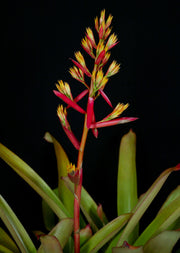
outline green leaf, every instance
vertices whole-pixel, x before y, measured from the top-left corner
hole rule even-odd
[[[152,238],[143,246],[141,246],[135,249],[119,247],[116,247],[112,249],[112,253],[171,253],[175,245],[180,238],[180,231],[164,231]]]
[[[113,238],[109,244],[106,250],[105,249],[105,253],[112,253],[112,249],[116,246],[122,233],[122,230],[114,237]]]
[[[14,252],[2,245],[0,245],[0,253],[14,253]]]
[[[58,241],[61,246],[62,250],[64,248],[70,237],[72,233],[73,229],[73,219],[71,218],[66,218],[64,219],[63,219],[50,231],[48,235],[51,236],[55,237]],[[41,251],[43,247],[43,246],[42,244],[38,250],[38,252],[42,252]],[[48,242],[49,242],[49,237],[48,240],[47,238]],[[53,241],[55,240],[53,239],[52,239]]]
[[[63,253],[63,251],[59,242],[55,236],[47,235],[40,237],[41,245],[42,246],[38,249],[38,253]]]
[[[120,231],[127,222],[131,216],[131,214],[125,214],[118,217],[112,221],[110,222],[93,235],[81,248],[81,253],[94,253],[96,252],[102,247],[114,236]]]
[[[58,172],[58,190],[59,194],[58,195],[60,199],[68,211],[71,217],[73,217],[74,213],[74,197],[71,192],[66,186],[64,180],[62,180],[62,177],[66,177],[67,175],[67,168],[70,163],[67,155],[64,150],[60,144],[50,133],[46,132],[45,137],[44,135],[45,140],[49,142],[49,143],[53,143],[56,156]],[[82,216],[80,216],[80,227],[84,227],[87,225],[86,224]]]
[[[127,134],[122,137],[120,145],[119,156],[118,172],[117,183],[117,206],[118,216],[125,213],[130,213],[137,203],[138,202],[137,191],[137,185],[136,164],[136,136],[135,134],[131,129]],[[133,232],[131,232],[130,237],[126,239],[131,245],[137,238],[138,236],[138,227],[137,225]]]
[[[179,216],[180,218],[180,196],[176,198],[170,203],[162,209],[151,223],[144,231],[137,240],[134,245],[136,246],[143,245],[152,237],[167,229]]]
[[[63,249],[66,244],[68,240],[72,233],[73,229],[73,219],[69,218],[65,218],[67,219],[62,219],[52,230],[49,234],[50,235],[52,235],[56,237],[60,243],[61,246]]]
[[[43,198],[42,203],[42,211],[44,224],[46,229],[49,231],[55,226],[57,222],[56,221],[56,217],[54,213],[45,200]],[[58,188],[54,189],[53,191],[58,198]]]
[[[137,186],[136,165],[136,137],[135,133],[131,130],[127,134],[123,136],[120,144],[119,159],[118,169],[117,188],[117,200],[118,216],[122,214],[131,212],[134,207],[137,203],[138,202],[137,191]]]
[[[69,238],[69,239],[65,246],[63,250],[63,253],[67,253],[74,252],[74,241],[72,236],[70,237]]]
[[[15,253],[20,253],[20,252],[16,245],[9,235],[0,227],[0,245],[1,245],[9,249],[10,250],[11,250]]]
[[[179,170],[179,168],[175,167],[165,170],[160,176],[159,176],[148,190],[141,198],[138,202],[133,211],[134,214],[132,216],[124,230],[117,244],[117,246],[121,246],[123,243],[129,236],[135,227],[138,223],[140,219],[151,203],[157,194],[158,193],[168,177],[171,173],[171,172]]]
[[[62,179],[62,177],[66,177],[67,175],[67,168],[70,163],[68,158],[64,150],[57,140],[49,133],[47,132],[44,137],[48,142],[53,143],[55,151],[57,161],[58,173],[58,185],[59,197],[62,202],[67,209],[71,216],[73,217],[73,212],[74,198],[71,193],[69,189],[66,187],[64,182]]]
[[[0,156],[9,166],[13,168],[15,172],[19,175],[37,192],[48,204],[55,213],[61,219],[68,217],[70,217],[70,215],[67,210],[64,206],[63,204],[51,189],[41,177],[28,165],[21,159],[11,151],[3,145],[0,142]]]
[[[158,213],[158,214],[168,205],[175,199],[180,196],[180,184],[176,189],[171,192],[162,206]],[[180,218],[179,218],[166,229],[168,230],[176,230],[176,229],[180,228]]]
[[[88,224],[85,228],[80,230],[80,246],[81,246],[92,237],[92,231],[89,225]]]
[[[98,207],[94,200],[92,198],[86,190],[82,186],[81,197],[81,201],[80,206],[83,213],[91,227],[94,232],[95,232],[105,224],[107,223],[107,219],[103,211],[103,221],[105,222],[102,222],[98,215],[97,211]],[[63,179],[65,183],[65,184],[68,188],[74,195],[74,185],[70,180],[68,177],[64,177]]]
[[[179,197],[180,195],[180,185],[170,193],[166,200],[163,204],[160,210],[159,209],[159,213],[167,206],[175,199]]]
[[[36,249],[29,236],[24,228],[20,222],[17,217],[12,210],[5,200],[4,200],[2,196],[0,196],[0,217],[6,226],[17,244],[20,249],[22,253],[27,253],[31,252],[32,253],[36,253]]]
[[[144,247],[144,253],[161,253],[159,252],[167,253],[171,253],[173,248],[177,242],[180,238],[180,231],[165,231],[161,233],[149,240]]]

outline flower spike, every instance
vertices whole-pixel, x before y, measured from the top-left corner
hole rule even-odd
[[[113,113],[111,113],[108,115],[102,120],[100,121],[103,122],[108,121],[118,117],[121,113],[122,114],[123,111],[126,110],[129,105],[130,104],[125,104],[125,105],[122,103],[118,103],[117,105],[112,112]]]
[[[82,71],[79,70],[81,69],[79,69],[75,66],[74,66],[70,68],[69,71],[69,72],[73,78],[81,82],[85,81],[84,80],[84,76]]]
[[[92,46],[92,47],[96,48],[96,43],[94,37],[94,35],[91,29],[90,28],[86,28],[86,35]]]
[[[69,123],[67,120],[67,113],[66,108],[63,108],[63,105],[59,105],[61,106],[58,106],[57,113],[58,116],[63,129],[65,132],[67,136],[76,149],[79,150],[80,146],[79,142],[76,138],[71,130]]]
[[[73,99],[70,88],[68,83],[66,82],[62,83],[64,82],[61,80],[59,80],[57,85],[56,83],[56,86],[60,93],[64,94],[66,96],[70,99],[72,100]]]
[[[112,22],[113,16],[110,14],[108,17],[108,18],[105,25],[105,29],[109,28],[109,26],[110,26]]]
[[[97,16],[94,20],[96,32],[97,31],[98,33],[99,29],[99,23],[98,18]]]
[[[93,52],[93,48],[91,43],[88,39],[87,37],[86,37],[82,39],[81,44],[84,50],[94,59],[95,57]]]
[[[86,64],[83,56],[80,51],[79,51],[75,53],[75,56],[78,62],[85,68],[86,68]]]
[[[91,74],[88,69],[84,67],[78,62],[72,59],[71,60],[77,67],[81,69],[83,73],[84,73],[89,77],[91,77]]]
[[[113,61],[109,67],[105,75],[105,76],[109,77],[114,75],[117,74],[120,68],[120,64],[116,64],[118,63],[115,61]]]
[[[106,44],[106,48],[105,46],[106,50],[110,50],[112,48],[116,45],[118,44],[118,40],[116,35],[113,33],[109,38]]]

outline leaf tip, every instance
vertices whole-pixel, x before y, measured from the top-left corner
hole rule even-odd
[[[175,166],[175,171],[176,171],[180,170],[180,163]]]
[[[53,140],[51,134],[48,132],[46,132],[44,136],[44,138],[47,142],[52,143],[53,143]]]

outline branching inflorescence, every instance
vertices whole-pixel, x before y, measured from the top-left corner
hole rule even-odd
[[[108,82],[110,77],[118,73],[120,66],[114,59],[109,66],[106,65],[111,56],[110,50],[119,43],[117,37],[113,32],[111,35],[112,28],[110,27],[112,20],[112,15],[108,16],[107,21],[105,18],[105,10],[102,10],[99,18],[95,17],[95,29],[97,33],[98,41],[96,43],[95,37],[91,28],[86,28],[86,33],[81,42],[81,46],[92,59],[94,64],[91,72],[88,68],[84,57],[80,51],[75,52],[75,60],[71,59],[74,65],[69,71],[72,77],[84,85],[85,88],[77,97],[73,98],[69,84],[61,80],[56,83],[57,90],[54,90],[55,95],[61,99],[67,104],[66,108],[62,105],[58,105],[57,113],[64,131],[74,146],[79,151],[78,154],[77,166],[71,164],[67,171],[68,175],[75,185],[74,194],[75,192],[74,207],[74,239],[75,253],[79,252],[80,247],[79,242],[79,209],[81,196],[82,178],[82,166],[84,150],[87,136],[89,129],[91,129],[95,137],[98,138],[98,128],[131,122],[137,119],[133,117],[119,117],[128,106],[129,104],[118,103],[114,109],[110,100],[104,90]],[[69,123],[67,119],[67,108],[72,108],[84,115],[84,126],[82,134],[81,141],[78,141],[72,131]],[[94,108],[94,102],[100,95],[112,109],[112,112],[100,121],[96,122]],[[79,101],[87,95],[88,95],[86,110],[77,104]],[[106,72],[104,69],[105,64],[106,66]]]
[[[116,74],[120,68],[120,64],[113,60],[104,75],[103,68],[108,61],[111,55],[110,51],[114,46],[118,44],[118,40],[116,35],[111,33],[112,28],[110,26],[113,18],[110,14],[106,21],[105,18],[105,9],[101,13],[100,18],[96,17],[95,20],[95,28],[98,34],[98,43],[96,43],[94,34],[91,28],[87,28],[85,38],[82,39],[81,45],[82,47],[94,61],[94,64],[92,72],[87,68],[84,57],[80,51],[76,52],[75,55],[76,60],[71,59],[74,65],[69,71],[72,77],[84,85],[86,89],[82,92],[75,98],[73,98],[70,88],[69,84],[60,80],[56,85],[58,91],[54,90],[55,95],[62,99],[68,106],[67,108],[71,107],[77,111],[83,114],[87,114],[87,127],[92,129],[124,123],[132,121],[136,119],[131,117],[124,117],[118,118],[121,114],[129,105],[120,103],[114,108],[112,113],[100,121],[98,122],[95,121],[94,102],[100,94],[110,106],[113,107],[111,102],[107,95],[105,94],[104,89],[110,77]],[[79,147],[78,142],[75,137],[71,130],[70,126],[67,120],[67,111],[61,104],[57,110],[59,118],[63,128],[73,145],[78,149]],[[88,94],[87,110],[86,111],[77,104],[82,98]],[[93,131],[96,138],[97,136],[97,131]],[[85,79],[89,78],[89,84]]]

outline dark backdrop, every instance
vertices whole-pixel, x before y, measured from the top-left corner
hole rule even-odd
[[[98,203],[102,203],[107,214],[110,219],[116,216],[116,180],[119,144],[122,136],[131,128],[137,133],[137,170],[139,185],[139,194],[143,193],[163,170],[180,162],[180,132],[179,125],[180,121],[179,84],[179,26],[176,13],[171,13],[166,1],[161,5],[149,3],[141,4],[137,1],[111,1],[107,4],[96,1],[57,1],[38,1],[34,2],[24,1],[6,1],[5,12],[3,23],[4,29],[3,36],[2,61],[3,69],[1,78],[0,107],[1,118],[0,127],[0,141],[23,159],[48,182],[51,187],[56,187],[57,181],[56,162],[52,145],[45,142],[43,138],[45,132],[48,131],[56,137],[64,147],[72,162],[76,161],[77,153],[65,135],[56,115],[56,111],[59,101],[54,95],[52,91],[55,87],[56,80],[61,79],[68,81],[75,92],[80,88],[80,84],[69,77],[68,69],[72,64],[69,59],[77,50],[81,49],[80,44],[81,39],[84,35],[85,27],[94,27],[94,18],[104,8],[114,16],[113,25],[113,30],[118,36],[120,43],[111,51],[114,58],[123,65],[119,74],[111,78],[106,90],[115,106],[118,102],[129,102],[130,106],[126,115],[139,117],[139,121],[129,124],[100,129],[98,141],[90,133],[85,151],[84,170],[84,185],[92,195]],[[25,226],[30,230],[41,228],[42,224],[40,197],[18,176],[4,162],[0,161],[0,192],[6,199]],[[151,209],[146,215],[143,221],[148,222],[151,214],[155,214],[165,197],[179,182],[180,176],[176,173],[170,177],[160,193],[158,200],[154,201]],[[73,131],[80,137],[82,118],[73,110],[70,114]],[[99,118],[109,109],[101,98],[98,103]]]

